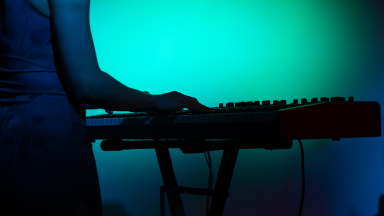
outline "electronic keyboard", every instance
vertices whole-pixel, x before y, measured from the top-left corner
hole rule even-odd
[[[372,101],[355,101],[351,96],[347,102],[344,97],[335,97],[329,98],[323,97],[319,99],[314,97],[309,101],[303,97],[300,102],[296,99],[288,105],[286,100],[261,101],[254,101],[220,104],[209,111],[203,112],[194,112],[186,110],[164,113],[151,113],[141,112],[118,114],[113,114],[113,111],[106,110],[109,114],[86,117],[86,124],[92,140],[99,139],[107,139],[101,142],[101,148],[105,151],[120,151],[124,149],[155,149],[164,185],[160,187],[161,199],[161,215],[165,215],[165,209],[164,194],[166,194],[172,216],[185,215],[180,193],[197,195],[212,196],[208,216],[222,216],[229,193],[229,189],[239,150],[243,149],[262,148],[271,150],[276,149],[291,149],[293,139],[305,139],[322,139],[329,138],[336,141],[341,138],[362,137],[381,137],[381,126],[380,103]],[[195,188],[178,186],[168,148],[179,148],[185,153],[199,153],[215,150],[224,150],[214,189]],[[124,138],[131,141],[123,141]]]
[[[108,114],[86,117],[86,124],[92,140],[97,139],[242,139],[265,138],[300,139],[319,139],[330,138],[336,140],[341,138],[360,137],[376,137],[381,136],[381,127],[380,106],[379,102],[365,101],[354,101],[353,97],[349,97],[348,101],[343,97],[335,97],[329,98],[323,97],[319,98],[312,98],[309,102],[306,98],[301,99],[301,104],[297,98],[292,103],[287,104],[286,100],[261,101],[252,101],[235,103],[231,102],[226,104],[220,103],[218,107],[213,107],[210,111],[202,112],[196,112],[185,110],[163,113],[150,114],[145,112],[140,112],[117,114]]]

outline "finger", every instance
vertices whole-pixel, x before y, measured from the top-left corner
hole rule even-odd
[[[191,108],[192,110],[198,112],[202,112],[210,110],[211,109],[199,103],[197,104],[193,104],[193,106]]]

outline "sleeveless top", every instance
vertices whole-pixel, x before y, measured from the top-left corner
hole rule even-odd
[[[81,203],[85,202],[91,216],[102,216],[101,197],[96,164],[87,128],[85,122],[85,106],[70,94],[60,71],[55,66],[54,52],[52,48],[51,37],[50,19],[45,17],[34,10],[27,0],[0,0],[0,216],[19,216],[32,215],[47,216],[58,215],[62,216],[75,215]]]
[[[50,19],[40,14],[31,6],[27,0],[0,0],[0,103],[5,103],[20,95],[31,94],[39,94],[65,96],[69,98],[76,111],[85,119],[85,110],[84,105],[75,100],[69,92],[65,83],[64,79],[61,78],[61,72],[56,70],[51,40],[51,36]]]

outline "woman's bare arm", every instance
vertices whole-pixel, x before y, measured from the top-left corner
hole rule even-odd
[[[52,35],[52,42],[58,73],[62,73],[66,83],[69,87],[69,91],[77,98],[85,103],[99,107],[116,110],[124,110],[135,111],[155,109],[155,101],[154,96],[142,92],[128,87],[122,84],[106,73],[100,70],[97,60],[96,53],[91,33],[89,18],[89,14],[90,0],[49,0]]]
[[[97,60],[96,53],[91,33],[89,18],[90,0],[49,0],[52,37],[52,42],[58,73],[62,73],[66,84],[69,88],[70,93],[83,102],[93,106],[109,110],[124,111],[141,111],[152,110],[161,112],[177,110],[184,108],[188,108],[199,112],[210,109],[201,104],[194,98],[176,92],[172,92],[155,96],[126,86],[121,83],[106,73],[100,70]]]

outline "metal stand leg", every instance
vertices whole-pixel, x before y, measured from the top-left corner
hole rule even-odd
[[[173,168],[168,148],[164,147],[159,147],[161,148],[156,148],[156,152],[164,185],[165,186],[177,187],[177,183],[175,174]],[[174,216],[185,216],[184,210],[180,194],[176,193],[166,193],[170,209],[171,215]],[[162,210],[162,215],[164,211],[164,215],[166,210],[162,209]],[[162,192],[162,195],[164,191],[164,187],[161,192]],[[161,199],[165,196],[161,195]],[[159,140],[155,140],[156,143]],[[164,200],[163,198],[162,202],[163,204]]]
[[[232,148],[230,149],[226,149],[224,150],[218,174],[217,179],[214,190],[214,194],[211,202],[208,216],[221,216],[223,213],[227,197],[228,197],[229,193],[228,193],[233,173],[238,155],[239,149]]]

